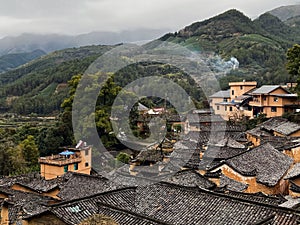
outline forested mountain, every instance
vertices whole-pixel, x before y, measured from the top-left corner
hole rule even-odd
[[[194,23],[177,32],[167,34],[161,38],[161,40],[179,43],[192,49],[202,52],[212,52],[212,54],[217,54],[226,59],[233,57],[237,58],[240,64],[240,69],[232,72],[226,77],[221,78],[223,86],[230,80],[239,80],[248,79],[257,80],[259,84],[275,83],[279,84],[295,80],[295,78],[288,75],[285,69],[286,57],[286,51],[296,43],[300,41],[300,29],[291,27],[282,22],[280,19],[268,13],[261,15],[258,19],[252,20],[239,11],[233,9],[210,19],[200,22]]]
[[[31,52],[25,53],[20,53],[10,54],[4,55],[0,57],[0,73],[8,71],[33,60],[37,58],[46,54],[44,51],[40,50],[36,50]]]
[[[88,46],[90,47],[72,48],[54,52],[42,57],[16,69],[0,74],[0,95],[2,110],[7,111],[13,111],[22,114],[28,114],[32,113],[43,114],[50,114],[56,110],[60,110],[60,106],[63,100],[67,95],[67,83],[71,78],[73,76],[84,72],[93,61],[102,54],[112,48],[112,46]]]

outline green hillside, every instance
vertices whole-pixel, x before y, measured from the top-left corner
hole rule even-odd
[[[5,111],[12,111],[21,114],[28,114],[32,113],[43,114],[50,114],[60,109],[60,104],[67,95],[67,83],[73,75],[83,73],[94,60],[102,54],[112,48],[112,46],[88,46],[90,47],[72,48],[54,52],[42,57],[16,69],[0,74],[0,95],[2,110]]]
[[[35,59],[46,54],[44,51],[40,50],[35,50],[35,51],[27,53],[22,53],[10,54],[4,55],[0,57],[0,73],[8,71]]]
[[[181,44],[195,50],[202,52],[212,52],[219,55],[224,59],[229,59],[233,57],[237,58],[240,64],[240,69],[235,71],[231,71],[229,75],[237,80],[248,79],[252,79],[257,80],[259,84],[275,83],[279,84],[295,80],[295,78],[289,76],[285,70],[286,56],[286,51],[296,43],[300,41],[300,33],[298,29],[288,26],[276,17],[268,13],[262,15],[255,20],[252,20],[240,12],[233,9],[210,19],[200,22],[194,23],[177,32],[167,34],[160,39]]]

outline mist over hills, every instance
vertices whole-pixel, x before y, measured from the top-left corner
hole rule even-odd
[[[43,51],[38,49],[31,52],[25,53],[21,53],[9,54],[1,56],[0,57],[0,73],[8,71],[17,67],[33,60],[40,57],[41,56],[46,55],[46,52]]]
[[[54,51],[68,48],[95,45],[112,45],[120,43],[124,43],[145,42],[157,38],[163,34],[165,30],[153,29],[138,29],[138,30],[115,32],[93,32],[74,36],[54,34],[33,34],[27,33],[14,37],[7,37],[0,39],[0,73],[8,71],[26,63],[43,55]]]
[[[13,37],[5,37],[0,40],[0,56],[13,53],[18,53],[31,52],[35,50],[39,49],[47,53],[54,51],[72,47],[76,47],[92,45],[111,45],[121,43],[134,42],[146,40],[151,40],[157,38],[163,34],[166,30],[154,29],[137,29],[137,30],[117,32],[94,32],[73,36],[68,35],[52,34],[36,34],[26,33],[19,36]]]

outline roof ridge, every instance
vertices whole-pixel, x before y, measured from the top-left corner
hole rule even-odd
[[[67,201],[63,201],[58,203],[52,204],[51,207],[54,206],[59,206],[72,203],[78,201],[88,200],[88,199],[100,196],[107,194],[113,193],[115,192],[119,192],[127,190],[136,189],[137,187],[132,186],[130,187],[126,187],[113,190],[110,190],[105,192],[94,194],[80,198],[68,200]]]
[[[231,199],[237,201],[248,203],[253,203],[262,206],[271,208],[276,209],[283,212],[294,213],[298,213],[299,215],[300,210],[292,209],[280,206],[275,206],[271,204],[259,202],[254,200],[245,199],[233,196],[231,196],[221,193],[209,190],[204,188],[196,187],[188,187],[182,186],[175,184],[170,184],[166,182],[160,182],[156,184],[161,184],[166,185],[170,187],[175,187],[181,189],[185,189],[186,191],[201,192],[203,192],[212,195],[225,198],[227,199]]]
[[[103,205],[102,206],[117,210],[128,214],[136,216],[140,218],[149,220],[163,225],[173,225],[168,223],[167,223],[163,221],[155,219],[156,218],[152,218],[142,214],[137,213],[133,211],[131,211],[124,209],[120,208],[116,206],[101,202],[96,202],[97,206],[99,205]]]

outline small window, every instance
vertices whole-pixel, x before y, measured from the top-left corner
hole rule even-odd
[[[217,110],[220,110],[220,108],[221,107],[217,106]]]
[[[263,101],[266,101],[266,96],[264,96],[263,99]]]
[[[278,102],[278,97],[274,97],[274,102]]]
[[[64,168],[64,172],[68,172],[68,165],[65,165]]]
[[[232,111],[233,109],[231,105],[229,108],[229,111]]]
[[[232,95],[234,95],[234,90],[232,90]]]
[[[85,156],[89,155],[89,149],[86,149],[85,152]]]
[[[241,84],[240,89],[241,90],[243,90],[243,86]]]
[[[87,161],[85,164],[85,167],[88,167],[89,165],[89,163]]]
[[[75,163],[74,165],[74,169],[75,171],[78,170],[78,163]]]
[[[228,100],[229,99],[225,98],[224,97],[223,102],[228,102]]]
[[[277,112],[277,108],[275,107],[271,107],[271,112]]]
[[[227,111],[227,106],[225,106],[225,111]]]

